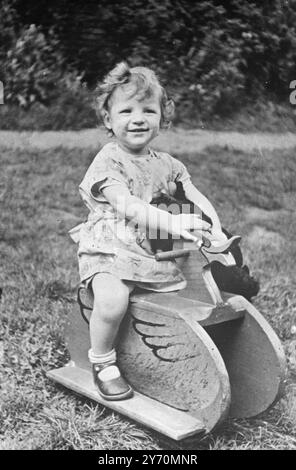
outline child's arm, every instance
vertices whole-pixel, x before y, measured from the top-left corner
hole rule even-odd
[[[180,236],[188,240],[197,241],[197,238],[191,234],[188,230],[208,230],[211,225],[202,220],[198,214],[185,214],[173,215],[168,212],[160,210],[132,195],[127,188],[122,185],[114,185],[103,188],[102,192],[104,196],[117,212],[122,217],[129,219],[143,227],[155,230],[160,229],[177,236]]]
[[[202,194],[191,182],[187,182],[183,187],[185,194],[186,198],[188,199],[201,209],[207,216],[211,218],[212,222],[212,228],[211,232],[214,239],[217,240],[224,240],[228,238],[224,235],[218,215],[213,206],[207,198],[207,197]]]

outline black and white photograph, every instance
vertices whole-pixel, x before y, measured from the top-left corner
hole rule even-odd
[[[37,0],[0,0],[0,451],[94,451],[95,464],[130,467],[140,464],[198,465],[209,451],[239,451],[296,450],[296,0]]]

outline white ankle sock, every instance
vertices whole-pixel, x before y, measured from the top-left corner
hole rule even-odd
[[[107,353],[100,355],[93,353],[92,349],[89,349],[88,354],[89,361],[92,363],[96,363],[103,364],[107,362],[114,361],[116,361],[116,353],[115,349],[113,349]]]

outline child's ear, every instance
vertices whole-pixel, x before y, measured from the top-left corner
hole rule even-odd
[[[102,117],[105,127],[109,130],[113,129],[111,127],[111,125],[110,116],[108,111],[107,110],[103,110],[102,115]]]

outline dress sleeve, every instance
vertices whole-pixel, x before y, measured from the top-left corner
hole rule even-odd
[[[181,182],[183,185],[190,182],[191,181],[191,177],[185,165],[174,157],[171,157],[172,165],[172,181],[176,182]]]
[[[117,156],[117,152],[107,148],[107,149],[104,148],[96,157],[88,169],[84,178],[80,185],[81,190],[97,201],[104,202],[105,200],[101,190],[112,185],[122,185],[128,188],[128,179],[126,171],[122,162]]]

